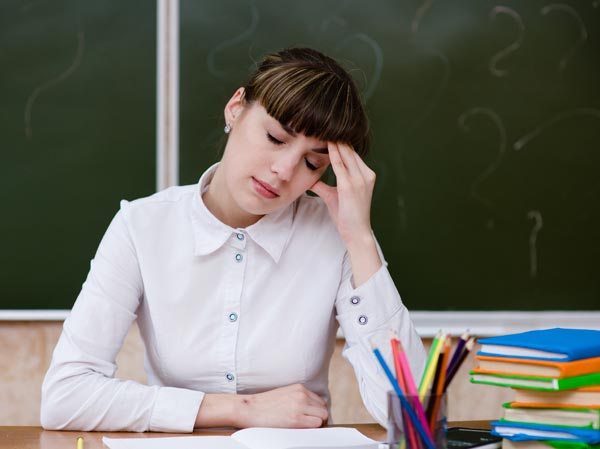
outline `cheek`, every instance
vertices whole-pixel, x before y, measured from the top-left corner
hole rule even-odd
[[[236,171],[245,171],[256,165],[264,162],[264,156],[255,143],[248,139],[243,139],[242,136],[236,136],[237,138],[228,142],[224,158],[228,160],[229,165],[236,167]]]
[[[297,192],[298,196],[305,192],[305,191],[310,189],[319,179],[322,174],[319,170],[315,172],[304,173],[300,176],[298,176],[297,182],[295,186],[295,191]]]

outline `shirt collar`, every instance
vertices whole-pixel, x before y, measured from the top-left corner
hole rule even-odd
[[[244,229],[235,229],[221,222],[207,209],[202,197],[203,192],[207,189],[218,166],[218,162],[206,170],[201,177],[194,192],[191,213],[191,219],[193,224],[196,255],[208,255],[223,246],[233,233],[243,231],[270,255],[277,264],[285,247],[291,233],[296,202],[265,216],[252,225]]]

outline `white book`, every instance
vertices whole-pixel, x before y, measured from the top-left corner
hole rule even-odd
[[[354,428],[333,427],[329,428],[307,429],[257,428],[244,429],[236,432],[229,436],[195,436],[136,438],[103,438],[103,443],[111,449],[343,449],[378,449],[378,443],[364,435]]]
[[[565,360],[567,359],[568,355],[563,353],[553,352],[518,346],[512,346],[489,344],[482,344],[479,353],[487,355],[495,355],[509,357],[528,357],[548,359]]]
[[[495,431],[500,435],[504,437],[509,437],[526,433],[529,437],[538,437],[548,439],[576,440],[577,436],[567,431],[561,431],[557,426],[556,430],[533,429],[529,428],[525,429],[521,427],[511,427],[508,425],[504,425],[500,427],[495,427]]]

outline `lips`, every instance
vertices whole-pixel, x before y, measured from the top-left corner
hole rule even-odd
[[[266,182],[257,180],[256,178],[252,177],[253,186],[256,192],[264,198],[271,199],[275,198],[279,196],[278,190]]]

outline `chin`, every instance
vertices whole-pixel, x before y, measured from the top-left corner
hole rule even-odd
[[[279,201],[275,202],[269,203],[257,198],[253,198],[248,201],[242,201],[238,203],[241,209],[251,215],[258,216],[263,216],[277,211],[288,206],[292,201],[288,202]]]
[[[249,199],[238,201],[238,207],[249,215],[261,217],[270,213],[278,209],[279,208],[273,207],[269,207],[263,203],[259,200],[253,198]]]

